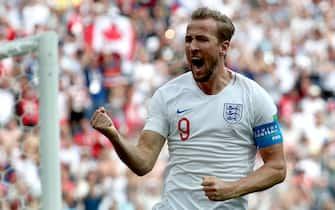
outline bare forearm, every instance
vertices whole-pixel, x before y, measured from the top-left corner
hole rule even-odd
[[[135,173],[140,176],[142,176],[149,172],[152,168],[165,141],[164,137],[157,133],[148,131],[141,134],[138,144],[136,146],[132,144],[121,139],[121,137],[114,125],[111,118],[103,107],[99,107],[94,113],[91,119],[91,123],[92,127],[104,135],[110,140],[114,147],[118,155],[123,162]]]
[[[250,174],[250,175],[236,182],[235,185],[234,195],[233,193],[232,197],[239,197],[250,193],[264,190],[269,188],[281,182],[285,179],[286,175],[286,171],[285,164],[279,164],[277,163],[276,165],[266,164]]]
[[[116,152],[121,160],[135,173],[140,176],[142,176],[146,174],[151,170],[150,166],[147,165],[148,161],[144,152],[140,150],[137,146],[129,142],[123,140],[119,134],[120,133],[111,130],[111,131],[105,133],[105,136],[110,140],[113,145]]]

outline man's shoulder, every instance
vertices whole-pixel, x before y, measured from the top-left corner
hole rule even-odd
[[[259,84],[258,85],[257,81],[251,79],[239,73],[236,73],[237,80],[239,81],[239,86],[247,93],[250,98],[254,98],[253,102],[254,101],[262,107],[264,104],[265,99],[267,99],[267,101],[272,101],[272,99],[268,92]]]
[[[173,88],[180,89],[182,87],[190,86],[190,81],[191,83],[192,76],[191,72],[186,72],[172,79],[159,88],[160,90],[175,89]]]
[[[236,72],[235,73],[235,79],[237,83],[239,83],[240,86],[243,87],[248,90],[252,91],[256,91],[256,92],[260,90],[258,89],[263,89],[255,80],[251,79],[244,75],[240,73]]]
[[[191,72],[186,72],[174,78],[167,82],[156,90],[154,94],[154,95],[158,95],[163,98],[164,98],[165,101],[170,101],[175,99],[179,97],[185,93],[185,91],[189,91],[192,87],[192,76]]]
[[[234,72],[236,76],[236,80],[240,82],[241,83],[243,83],[249,85],[257,85],[256,81],[253,80],[242,74],[238,72]]]

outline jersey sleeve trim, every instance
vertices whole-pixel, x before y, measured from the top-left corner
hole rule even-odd
[[[153,131],[158,133],[164,137],[167,138],[167,132],[164,128],[165,126],[163,122],[164,122],[164,119],[154,118],[150,118],[146,120],[148,121],[147,122],[143,129],[144,130],[148,130]]]

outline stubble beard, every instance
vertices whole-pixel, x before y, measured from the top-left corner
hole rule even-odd
[[[218,65],[218,60],[216,60],[216,61],[213,65],[209,66],[207,74],[201,77],[196,77],[193,71],[192,72],[193,76],[195,81],[201,83],[208,82],[212,76],[215,70],[217,69]]]

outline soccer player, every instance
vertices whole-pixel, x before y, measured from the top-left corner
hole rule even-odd
[[[104,108],[100,108],[96,111],[91,120],[92,126],[111,140],[117,153],[124,163],[134,172],[140,176],[147,174],[153,167],[164,143],[167,139],[169,154],[169,162],[166,172],[162,201],[155,206],[154,210],[233,209],[247,209],[247,199],[244,195],[254,192],[264,190],[283,181],[286,175],[286,167],[282,144],[283,140],[277,119],[277,109],[270,97],[260,86],[253,81],[227,68],[224,62],[234,30],[234,26],[229,18],[217,11],[206,8],[199,8],[193,12],[191,20],[187,27],[185,39],[185,51],[190,71],[170,81],[158,89],[153,96],[149,108],[149,115],[146,123],[137,145],[133,145],[121,139],[119,134]],[[253,172],[255,157],[258,149],[264,164]]]

